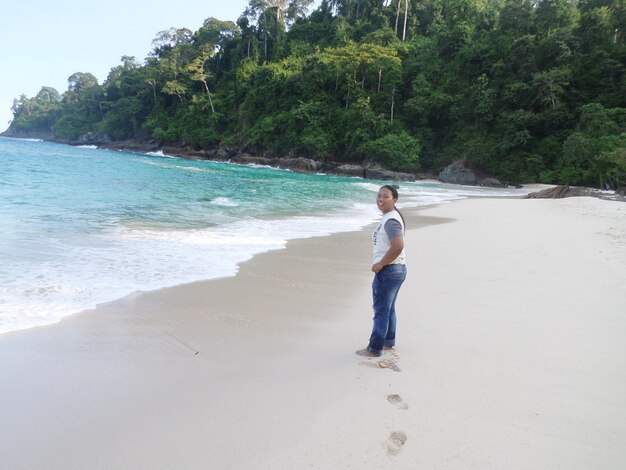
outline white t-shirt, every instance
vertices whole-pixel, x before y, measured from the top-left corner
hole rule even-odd
[[[404,224],[400,215],[396,210],[392,210],[383,215],[379,224],[372,234],[373,248],[373,264],[378,263],[385,255],[391,246],[389,238],[385,229],[385,224],[392,219],[400,223],[403,232],[404,230]],[[389,264],[405,264],[405,250],[403,249],[399,256]]]

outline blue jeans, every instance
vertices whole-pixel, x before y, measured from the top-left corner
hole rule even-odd
[[[406,277],[406,266],[402,264],[392,264],[384,267],[379,273],[375,274],[372,285],[374,314],[372,335],[368,346],[368,350],[373,353],[379,355],[381,354],[384,346],[395,346],[396,330],[396,320],[395,303],[400,288]]]

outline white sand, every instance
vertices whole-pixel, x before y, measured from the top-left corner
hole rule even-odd
[[[238,277],[139,294],[69,318],[59,324],[0,336],[0,469],[205,469],[209,468],[336,469],[626,469],[626,204],[577,197],[567,200],[465,200],[407,215],[408,231],[409,277],[399,296],[398,350],[379,359],[362,360],[353,351],[366,345],[371,325],[369,234],[364,232],[291,242],[286,250],[262,255],[243,265]]]

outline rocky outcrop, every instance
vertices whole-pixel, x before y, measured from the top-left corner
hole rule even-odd
[[[523,197],[526,198],[541,198],[554,199],[570,197],[583,196],[593,196],[593,190],[588,188],[582,188],[566,186],[558,186],[546,189],[531,193]]]
[[[476,174],[470,169],[465,166],[465,160],[461,159],[450,164],[439,173],[439,180],[445,183],[467,185],[476,185],[477,181]]]
[[[486,187],[499,188],[503,188],[506,186],[497,179],[493,178],[486,178],[480,181],[480,186]]]
[[[332,165],[327,171],[328,173],[338,175],[345,176],[358,177],[365,178],[365,168],[363,165],[351,164]]]
[[[559,186],[546,189],[526,195],[522,198],[548,198],[552,199],[572,197],[594,197],[606,200],[621,201],[626,201],[626,197],[618,191],[613,192],[607,191],[601,191],[596,189],[581,187]]]
[[[221,147],[217,147],[219,148],[209,149],[204,151],[206,158],[213,160],[222,161],[227,161],[239,154],[235,151],[231,151],[229,148]],[[249,155],[242,153],[240,155],[243,157]]]
[[[498,179],[491,177],[479,178],[476,173],[465,165],[465,159],[460,159],[450,164],[439,173],[438,179],[444,183],[466,185],[479,185],[484,187],[503,188],[508,186],[508,184],[504,184]]]
[[[175,156],[192,160],[205,160],[222,161],[239,164],[262,165],[304,173],[326,173],[344,176],[393,181],[413,181],[417,179],[415,174],[391,171],[377,165],[363,164],[348,164],[337,162],[323,161],[295,156],[255,155],[235,148],[219,147],[208,149],[195,149],[188,146],[172,144],[164,145],[160,141],[152,139],[113,141],[103,133],[89,132],[72,142],[65,142],[48,135],[33,134],[27,137],[39,138],[73,145],[95,145],[101,148],[138,153],[161,152],[166,155]],[[17,137],[9,133],[5,133],[6,136]]]
[[[17,138],[34,139],[38,139],[46,141],[54,141],[54,134],[50,131],[29,130],[27,131],[17,131],[13,128],[9,127],[6,131],[0,134],[0,136],[7,137]]]
[[[161,150],[159,142],[154,140],[148,141],[138,141],[126,140],[124,141],[112,141],[102,145],[97,145],[100,147],[113,150],[120,150],[132,152],[151,152]]]
[[[316,173],[320,172],[342,176],[357,177],[371,179],[401,181],[416,181],[416,176],[411,173],[407,173],[391,171],[378,166],[371,166],[359,164],[345,164],[334,162],[322,162],[317,160],[301,157],[281,157],[255,156],[249,153],[235,151],[224,149],[216,149],[205,152],[205,158],[213,160],[224,161],[240,164],[248,164],[265,165],[288,170],[305,173]]]
[[[280,159],[281,165],[294,171],[310,173],[315,172],[321,171],[322,167],[321,162],[315,160],[302,157],[297,157],[293,158],[286,158]]]
[[[89,132],[82,135],[77,138],[75,142],[72,142],[72,145],[105,145],[111,142],[111,140],[108,135],[97,132]]]
[[[338,164],[328,163],[323,166],[322,171],[329,173],[343,176],[360,177],[368,179],[399,181],[416,181],[416,177],[413,173],[398,172],[385,169],[379,166],[375,166],[352,164]]]
[[[301,157],[288,157],[280,158],[274,157],[254,156],[248,153],[236,153],[228,159],[222,158],[224,153],[218,150],[216,155],[218,160],[223,160],[231,163],[263,165],[305,173],[312,173],[321,171],[322,164],[318,161]]]
[[[392,171],[377,167],[373,168],[365,168],[365,178],[372,179],[382,180],[403,181],[414,181],[416,176],[410,173],[398,172]]]

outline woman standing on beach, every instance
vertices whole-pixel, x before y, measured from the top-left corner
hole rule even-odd
[[[396,325],[395,303],[400,288],[406,277],[404,242],[404,219],[395,206],[398,199],[397,186],[385,185],[379,189],[377,197],[377,205],[382,214],[381,221],[373,233],[373,250],[374,258],[371,270],[375,273],[372,285],[374,315],[372,332],[368,347],[357,351],[359,355],[370,357],[376,357],[381,355],[383,350],[395,347]]]

